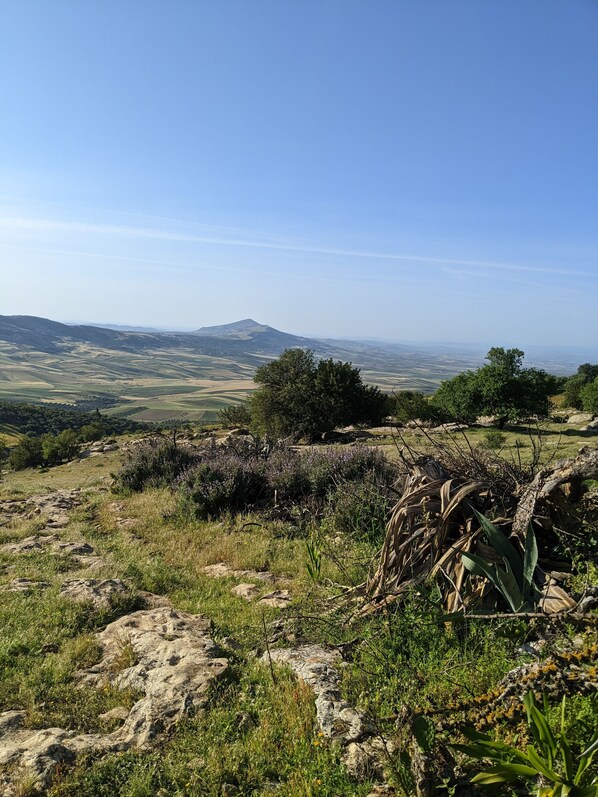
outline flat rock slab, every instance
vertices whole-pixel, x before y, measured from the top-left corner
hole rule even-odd
[[[325,736],[346,742],[359,740],[367,731],[366,724],[362,713],[350,706],[341,696],[339,667],[341,663],[340,655],[336,652],[317,645],[308,645],[291,649],[275,649],[270,651],[270,656],[273,662],[290,667],[297,677],[309,685],[315,694],[318,726]],[[263,663],[268,663],[268,654],[262,657]]]
[[[568,418],[567,423],[570,424],[588,424],[594,420],[594,415],[590,413],[580,413],[572,415]]]
[[[83,557],[92,556],[95,552],[93,548],[87,543],[83,541],[75,542],[68,542],[62,541],[56,534],[44,535],[39,535],[30,536],[14,543],[7,543],[0,547],[1,550],[7,553],[18,554],[34,554],[47,551],[57,555],[70,555],[78,557]]]
[[[59,542],[59,537],[53,535],[33,535],[14,543],[8,543],[2,546],[2,551],[14,554],[29,554],[38,553],[49,549],[54,545]]]
[[[218,563],[206,566],[201,569],[203,573],[213,578],[250,578],[269,583],[273,583],[278,579],[271,573],[266,571],[246,570],[240,570],[232,568],[224,562]]]
[[[205,705],[210,684],[227,670],[228,663],[210,636],[211,623],[207,618],[166,607],[138,611],[118,619],[97,636],[104,652],[102,660],[83,675],[85,683],[100,685],[109,681],[121,688],[141,691],[145,696],[134,705],[120,733],[127,745],[136,747],[148,744],[157,736],[168,730],[186,714]],[[123,656],[123,646],[128,646],[133,664],[114,674]]]
[[[122,688],[140,691],[142,696],[127,714],[119,712],[125,723],[117,730],[108,734],[79,734],[59,728],[36,730],[24,728],[25,712],[7,712],[0,715],[0,763],[28,773],[40,789],[48,788],[59,765],[72,763],[78,754],[85,752],[101,753],[146,747],[168,732],[184,717],[205,707],[212,683],[226,671],[228,663],[210,636],[211,623],[207,618],[165,607],[131,613],[110,624],[97,637],[103,649],[103,658],[92,668],[79,674],[81,682],[91,686],[101,686],[109,682]],[[8,773],[0,777],[0,793],[6,797],[17,793]],[[130,660],[130,665],[123,668],[123,660]]]
[[[26,578],[16,578],[6,584],[0,586],[0,592],[11,592],[28,594],[36,590],[42,590],[47,588],[51,585],[47,582],[41,581],[36,581]]]
[[[34,496],[25,499],[0,502],[0,515],[9,516],[19,514],[28,519],[44,514],[47,518],[47,526],[55,528],[66,526],[69,521],[69,511],[81,504],[83,499],[82,490],[78,489],[62,490],[52,493]]]
[[[130,593],[129,587],[120,579],[108,579],[104,580],[94,579],[73,579],[64,582],[60,590],[60,596],[74,601],[89,603],[98,608],[108,608],[121,597]]]
[[[276,590],[262,597],[258,602],[259,604],[276,608],[284,608],[288,606],[292,599],[288,590]]]
[[[340,688],[340,672],[341,658],[338,653],[318,645],[307,645],[296,648],[272,650],[261,657],[262,663],[268,665],[270,660],[277,664],[290,667],[296,676],[313,690],[315,696],[316,718],[318,726],[323,735],[338,742],[344,748],[343,759],[346,767],[353,776],[360,780],[370,777],[381,777],[383,773],[383,765],[391,746],[374,735],[374,730],[367,721],[364,714],[343,699]]]
[[[242,583],[230,589],[233,594],[248,601],[253,601],[259,594],[259,588],[256,584],[248,583]]]

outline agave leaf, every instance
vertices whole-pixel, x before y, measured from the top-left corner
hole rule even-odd
[[[525,765],[529,765],[529,761],[525,754],[516,748],[501,742],[496,742],[484,739],[480,739],[470,744],[460,744],[454,743],[449,746],[460,751],[473,758],[483,759],[485,758],[496,761],[500,763],[507,763],[511,759],[516,759]]]
[[[554,736],[545,716],[539,708],[532,691],[529,691],[524,699],[524,704],[526,708],[528,718],[528,722],[536,739],[541,745],[549,760],[550,766],[557,751],[557,744]]]
[[[496,575],[500,591],[514,612],[520,611],[524,603],[524,599],[519,586],[510,568],[506,572],[496,567]],[[506,561],[507,567],[510,566]]]
[[[523,581],[523,561],[515,548],[501,530],[493,524],[483,515],[474,509],[474,511],[481,525],[488,540],[500,555],[508,560],[516,579],[520,585]]]
[[[598,784],[592,784],[588,786],[577,790],[577,797],[598,797]]]
[[[496,577],[496,569],[493,565],[489,565],[480,557],[469,552],[463,552],[461,556],[463,564],[473,575],[483,576],[490,580],[493,585],[498,588]]]
[[[530,762],[537,772],[543,775],[556,783],[562,782],[562,777],[551,769],[547,761],[544,760],[533,746],[534,745],[527,745],[527,756]]]
[[[491,742],[492,740],[490,736],[481,732],[470,726],[467,726],[461,729],[461,733],[467,738],[473,741],[484,741]]]
[[[561,733],[559,740],[564,768],[564,778],[567,783],[573,783],[574,779],[574,774],[573,761],[570,747],[565,733]]]
[[[522,591],[525,596],[532,592],[533,577],[538,559],[538,551],[535,534],[531,522],[529,523],[525,540],[525,548],[523,566],[523,578]]]
[[[531,767],[518,764],[508,763],[504,763],[490,768],[479,773],[472,778],[472,783],[477,783],[481,785],[510,782],[520,777],[524,777],[529,778],[537,776],[537,771]]]
[[[582,777],[585,772],[590,765],[594,756],[594,754],[598,748],[598,736],[590,746],[583,751],[580,757],[577,771],[574,780],[575,785],[579,785]]]
[[[582,757],[592,756],[598,749],[598,736],[593,741],[581,754]]]

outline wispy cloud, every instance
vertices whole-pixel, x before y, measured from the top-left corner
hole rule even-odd
[[[328,246],[285,240],[276,240],[269,237],[261,239],[218,234],[195,234],[172,230],[105,224],[93,224],[52,219],[13,217],[0,218],[0,229],[9,232],[70,233],[194,243],[208,245],[257,249],[338,257],[418,264],[441,268],[455,266],[478,269],[535,273],[562,276],[593,277],[591,273],[577,270],[528,264],[454,258],[442,258],[410,253],[384,252]],[[236,228],[215,228],[232,232]]]

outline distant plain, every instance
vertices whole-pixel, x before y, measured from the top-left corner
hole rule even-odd
[[[485,349],[446,344],[397,344],[374,342],[299,338],[249,320],[188,334],[162,333],[147,334],[79,326],[72,327],[33,317],[5,316],[0,319],[0,400],[75,405],[145,421],[189,420],[195,422],[215,421],[219,408],[243,401],[255,386],[253,379],[256,369],[277,356],[288,346],[301,345],[314,350],[317,355],[351,362],[361,369],[363,380],[388,392],[411,389],[432,393],[442,381],[466,369],[478,367],[483,361]],[[575,371],[584,353],[537,354],[533,362],[555,373],[568,374]]]

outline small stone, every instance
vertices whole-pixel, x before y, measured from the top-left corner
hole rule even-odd
[[[0,713],[0,737],[2,737],[13,731],[18,730],[24,725],[27,715],[25,711],[12,710]]]
[[[276,608],[286,608],[290,603],[292,599],[288,590],[276,590],[264,596],[258,603],[264,605]]]
[[[55,544],[54,549],[56,553],[69,555],[86,556],[92,555],[95,553],[93,548],[87,542],[59,542]]]
[[[259,588],[255,584],[247,583],[242,583],[232,588],[231,592],[235,595],[247,601],[252,601],[256,597],[259,592]]]
[[[252,716],[247,712],[238,712],[235,717],[236,726],[239,733],[243,734],[257,726]]]
[[[124,706],[118,706],[102,714],[100,714],[98,718],[103,721],[123,721],[127,719],[129,715],[129,710]]]

